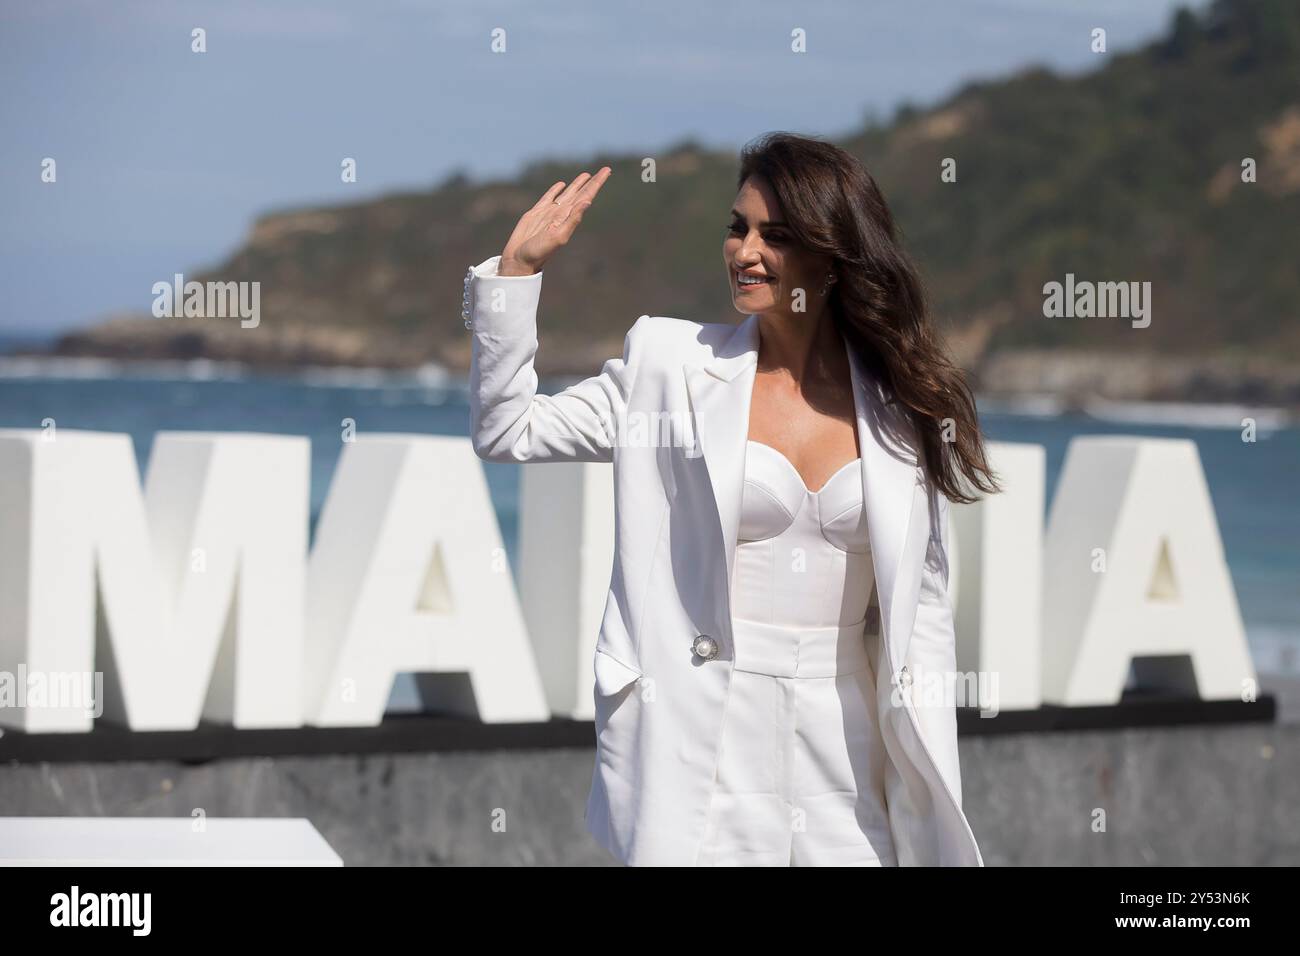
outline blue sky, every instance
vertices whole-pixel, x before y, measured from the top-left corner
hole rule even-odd
[[[88,324],[116,311],[149,310],[152,283],[215,264],[240,244],[256,215],[279,208],[360,201],[392,190],[430,187],[458,168],[477,179],[506,176],[541,155],[584,157],[599,149],[652,153],[689,135],[708,145],[734,149],[761,132],[778,128],[831,137],[856,128],[870,110],[885,118],[901,100],[932,104],[973,78],[995,78],[1035,63],[1074,74],[1101,65],[1088,46],[1092,27],[1106,27],[1111,52],[1137,47],[1164,31],[1175,0],[895,0],[816,2],[661,0],[654,2],[300,2],[148,0],[0,0],[0,332],[47,331]],[[348,155],[358,160],[358,183],[342,184],[338,164]],[[790,53],[790,33],[796,26],[807,32],[807,54]],[[505,28],[508,53],[490,53],[490,32]],[[191,29],[207,30],[207,53],[191,53]],[[57,161],[58,183],[40,182],[43,158]]]

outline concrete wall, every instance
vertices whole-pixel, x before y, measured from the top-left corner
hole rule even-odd
[[[304,816],[311,820],[348,865],[392,864],[501,865],[600,865],[614,863],[584,832],[582,818],[594,754],[585,747],[564,749],[225,759],[194,765],[168,761],[9,764],[0,769],[0,815],[189,815],[198,807],[210,816]],[[1300,865],[1300,724],[1283,723],[962,737],[963,803],[989,865]],[[1105,810],[1105,832],[1092,832],[1095,808]],[[504,810],[504,833],[492,826]]]

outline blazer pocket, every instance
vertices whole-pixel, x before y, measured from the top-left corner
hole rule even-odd
[[[616,659],[598,647],[594,656],[595,684],[596,693],[602,696],[611,696],[618,693],[643,676],[639,670]]]

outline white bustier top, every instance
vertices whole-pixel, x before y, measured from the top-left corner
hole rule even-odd
[[[749,439],[745,459],[744,484],[733,580],[733,615],[741,619],[795,627],[846,626],[864,620],[874,584],[874,579],[859,458],[845,464],[816,492],[809,491],[792,463],[778,449]]]

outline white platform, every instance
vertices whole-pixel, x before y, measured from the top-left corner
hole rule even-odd
[[[308,820],[303,818],[158,818],[0,817],[0,866],[93,865],[143,866],[343,866],[342,861]]]

